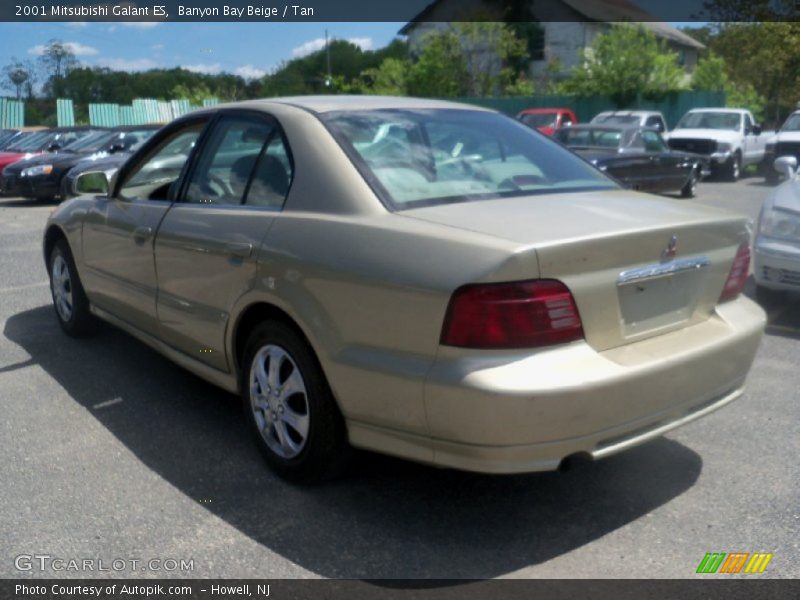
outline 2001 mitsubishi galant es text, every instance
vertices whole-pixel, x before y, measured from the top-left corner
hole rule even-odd
[[[162,129],[124,164],[102,195],[81,196],[58,206],[46,226],[44,249],[58,321],[68,334],[85,334],[96,316],[120,327],[206,380],[242,396],[247,418],[268,463],[284,477],[309,481],[332,475],[351,445],[426,463],[480,472],[505,473],[556,469],[568,455],[602,457],[635,445],[723,406],[740,395],[765,325],[764,311],[740,293],[749,274],[749,226],[744,218],[695,204],[627,191],[565,148],[508,117],[477,107],[415,99],[340,96],[291,98],[246,102],[193,112]],[[104,192],[102,173],[85,173],[76,184],[85,192]],[[187,158],[174,161],[174,145],[192,148]]]

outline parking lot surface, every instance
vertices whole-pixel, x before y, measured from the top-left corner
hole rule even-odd
[[[307,489],[282,482],[268,471],[243,427],[238,400],[195,377],[110,325],[87,340],[73,340],[61,333],[52,310],[40,242],[44,223],[53,206],[8,197],[0,200],[0,474],[0,577],[103,577],[107,576],[279,578],[310,577],[375,578],[609,577],[692,577],[706,552],[770,552],[775,555],[762,577],[800,577],[800,296],[774,308],[744,397],[718,412],[626,453],[560,473],[491,477],[425,467],[374,455],[361,455],[344,479]],[[697,201],[756,217],[769,188],[753,176],[737,183],[703,182]],[[19,555],[126,562],[124,569],[103,571],[39,570],[39,561],[21,572]],[[167,569],[183,558],[192,568]]]

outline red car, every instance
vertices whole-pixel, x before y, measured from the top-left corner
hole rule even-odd
[[[46,152],[56,151],[65,145],[85,135],[92,130],[87,127],[79,127],[77,128],[62,128],[20,133],[0,152],[0,173],[7,166],[23,159]]]
[[[578,123],[577,117],[571,109],[563,108],[534,108],[522,110],[517,116],[517,119],[532,128],[534,128],[547,135],[550,136],[559,128]]]

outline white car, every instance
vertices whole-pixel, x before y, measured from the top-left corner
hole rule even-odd
[[[637,110],[627,110],[623,111],[606,111],[599,113],[589,122],[593,124],[616,125],[637,125],[656,129],[662,135],[667,133],[666,121],[662,113],[657,111]]]
[[[672,149],[702,154],[710,157],[712,170],[722,172],[729,180],[736,181],[740,176],[743,168],[753,164],[760,165],[764,159],[767,138],[748,109],[702,108],[691,110],[684,115],[669,135],[668,142]]]
[[[775,168],[780,170],[786,175],[788,180],[773,190],[762,205],[754,248],[754,274],[757,296],[762,304],[772,302],[785,291],[800,291],[800,181],[797,174],[797,160],[793,155],[776,158]]]
[[[800,109],[791,114],[786,120],[781,128],[773,137],[768,139],[766,146],[765,161],[767,168],[765,171],[765,177],[768,183],[775,183],[778,179],[778,172],[772,168],[772,164],[776,158],[783,156],[793,156],[800,161]]]

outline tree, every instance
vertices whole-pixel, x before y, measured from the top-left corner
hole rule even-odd
[[[50,93],[51,97],[55,97],[61,94],[61,82],[70,70],[78,66],[78,61],[68,44],[66,44],[59,40],[53,39],[45,44],[43,51],[39,58],[39,60],[47,76],[47,81],[45,86]]]
[[[359,91],[372,94],[387,95],[394,95],[398,96],[407,94],[407,75],[409,68],[409,61],[396,58],[387,58],[381,63],[379,67],[365,70],[360,77],[362,82],[359,87]]]
[[[788,112],[800,96],[800,22],[771,21],[750,23],[722,23],[717,25],[716,34],[709,43],[710,49],[725,60],[727,75],[732,85],[740,92],[751,86],[756,94],[761,96],[769,108],[770,117],[778,120],[783,113]]]
[[[800,8],[796,0],[706,0],[703,4],[703,10],[697,16],[699,20],[718,22],[759,22],[789,20],[797,20],[800,12]]]
[[[578,95],[608,95],[621,107],[632,104],[640,94],[646,97],[658,97],[681,88],[684,71],[678,64],[678,54],[669,50],[664,42],[642,26],[620,25],[614,27],[607,33],[598,35],[592,46],[583,53],[584,64],[574,67],[570,77],[558,86],[560,92]]]
[[[463,94],[466,89],[468,76],[466,60],[460,40],[454,31],[448,29],[441,31],[431,32],[424,38],[421,52],[409,69],[408,78],[408,90],[411,95],[420,96],[440,97],[457,96]]]
[[[716,55],[712,52],[699,60],[692,77],[691,86],[694,90],[711,91],[719,92],[728,90],[729,85],[729,79],[726,72],[726,64],[724,59],[720,56]]]
[[[27,84],[33,79],[33,72],[29,64],[26,64],[12,57],[12,63],[3,68],[4,82],[4,87],[14,88],[16,99],[20,100],[23,92],[26,88]]]

